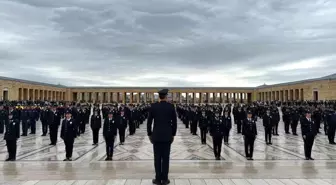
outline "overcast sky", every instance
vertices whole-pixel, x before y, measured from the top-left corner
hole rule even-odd
[[[335,73],[336,63],[336,0],[316,0],[0,0],[0,76],[4,76],[64,85],[79,86],[222,86],[254,86],[319,77]]]

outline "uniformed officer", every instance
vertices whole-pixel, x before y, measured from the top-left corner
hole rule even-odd
[[[62,122],[61,133],[61,137],[64,141],[66,154],[66,159],[65,157],[64,161],[72,161],[73,146],[75,139],[77,136],[77,127],[75,122],[72,118],[72,113],[69,111],[66,112],[66,117]]]
[[[170,153],[171,145],[174,140],[174,136],[176,135],[177,129],[177,119],[174,105],[167,102],[168,89],[164,89],[158,92],[159,96],[160,102],[153,103],[150,108],[149,111],[147,123],[147,133],[152,144],[153,144],[154,156],[155,175],[155,179],[152,180],[153,184],[161,184],[165,185],[170,183],[170,180],[168,178]],[[154,121],[154,126],[153,123],[153,119]]]
[[[119,133],[120,146],[121,145],[123,145],[125,141],[125,134],[128,123],[128,119],[127,118],[124,110],[120,110],[120,114],[119,112],[117,120],[117,125]]]
[[[60,125],[61,119],[61,115],[59,111],[57,111],[56,106],[53,106],[52,110],[48,112],[47,118],[46,118],[49,126],[50,138],[51,143],[49,144],[55,146],[57,142],[58,134],[58,130]]]
[[[211,133],[213,140],[213,145],[214,153],[216,160],[220,160],[221,149],[222,145],[223,135],[224,137],[225,126],[223,122],[223,120],[218,110],[216,110],[214,117],[211,123],[210,133]]]
[[[272,129],[274,125],[272,116],[271,116],[269,108],[266,112],[266,113],[263,117],[263,124],[265,132],[265,141],[267,145],[272,145],[272,140],[271,142],[272,134]]]
[[[244,140],[245,152],[247,160],[253,160],[254,142],[256,138],[257,134],[257,129],[255,119],[252,118],[252,112],[249,111],[247,114],[247,118],[243,121],[242,134],[244,136]]]
[[[8,161],[15,161],[16,159],[17,141],[17,140],[20,136],[20,133],[19,120],[13,118],[13,114],[11,113],[9,113],[8,117],[6,120],[5,125],[5,129],[6,131],[4,135],[4,140],[6,140],[6,144],[8,153],[8,158],[5,160]]]
[[[93,144],[91,145],[98,145],[99,139],[99,131],[101,127],[102,119],[100,113],[99,115],[97,111],[95,111],[94,115],[91,116],[91,123],[90,125],[92,130],[93,138]],[[83,121],[81,124],[85,124]]]
[[[229,144],[229,134],[232,127],[232,121],[229,110],[227,109],[225,110],[224,108],[224,114],[223,118],[224,126],[224,144],[227,145]]]
[[[209,123],[209,121],[206,115],[206,113],[205,109],[202,109],[201,112],[202,113],[198,116],[200,116],[198,120],[199,120],[199,126],[201,134],[201,142],[202,144],[206,144],[206,134],[208,129]]]
[[[7,113],[6,110],[5,110],[3,105],[1,103],[0,108],[0,134],[3,134],[4,132],[4,130],[5,122],[8,116],[7,117]]]
[[[310,111],[306,111],[306,116],[300,120],[301,125],[302,135],[304,143],[304,148],[306,160],[315,160],[311,157],[311,153],[315,137],[317,135],[317,131],[316,126],[314,123],[314,122],[311,117],[311,113]]]
[[[108,118],[104,120],[103,129],[103,136],[105,140],[106,144],[106,157],[105,161],[111,161],[113,157],[113,152],[115,139],[117,134],[117,127],[116,120],[113,115],[115,114],[111,111],[108,114]]]
[[[328,120],[325,120],[325,122],[328,121],[328,133],[327,131],[328,136],[329,144],[335,145],[336,144],[334,140],[335,136],[336,126],[336,110],[334,107],[334,113],[329,116]]]

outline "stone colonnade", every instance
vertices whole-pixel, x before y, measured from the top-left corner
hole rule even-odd
[[[298,101],[304,100],[304,92],[303,88],[299,89],[292,89],[284,90],[272,91],[272,90],[258,93],[258,100],[261,101],[272,101],[276,100],[281,101],[285,101],[300,100]]]
[[[51,101],[62,101],[66,100],[66,92],[61,90],[43,90],[36,88],[19,88],[18,92],[18,96],[17,100],[22,101],[30,100],[33,101],[39,100],[46,101],[44,100]]]
[[[120,92],[112,91],[114,92],[105,91],[107,92],[101,91],[97,92],[93,91],[92,92],[84,91],[85,92],[79,91],[72,91],[71,101],[84,101],[106,103],[110,103],[114,102],[123,103],[149,103],[154,102],[158,100],[158,94],[154,92],[130,92],[124,91]],[[246,103],[252,101],[252,92],[245,92],[247,93],[239,92],[215,92],[211,93],[207,92],[206,93],[198,92],[185,92],[181,91],[179,92],[173,91],[168,94],[168,100],[172,102],[181,103],[189,103],[193,104],[204,103],[219,103],[238,102],[242,102]]]

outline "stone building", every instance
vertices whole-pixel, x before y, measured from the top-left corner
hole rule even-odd
[[[243,102],[249,102],[259,100],[264,101],[277,100],[281,101],[292,100],[336,100],[336,73],[325,77],[271,85],[264,85],[256,87],[169,87],[170,92],[169,97],[170,100],[176,102],[201,103],[207,102],[211,103],[220,102],[230,102],[234,101]],[[152,102],[158,99],[156,92],[163,87],[73,87],[24,80],[5,77],[0,77],[0,89],[2,89],[0,96],[0,100],[37,100],[60,101],[80,101],[103,102],[116,102],[129,103]]]

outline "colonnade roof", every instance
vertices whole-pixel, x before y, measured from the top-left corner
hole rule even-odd
[[[254,87],[158,87],[152,86],[154,87],[149,87],[133,86],[135,87],[129,86],[125,87],[115,86],[86,86],[88,87],[82,86],[72,86],[67,88],[76,89],[115,89],[126,89],[124,90],[131,89],[164,89],[166,88],[170,90],[178,89],[180,90],[187,89],[185,90],[195,89],[195,90],[199,89],[220,90],[224,90],[222,89],[229,90],[242,90],[247,89],[245,90],[250,90],[257,89]]]
[[[61,88],[82,89],[126,89],[124,90],[131,89],[160,89],[167,88],[171,90],[177,89],[181,90],[182,89],[190,90],[191,89],[201,89],[206,90],[204,89],[221,90],[250,90],[266,88],[280,86],[292,85],[306,83],[325,80],[336,80],[336,73],[333,74],[317,78],[308,79],[290,82],[281,83],[268,85],[265,84],[260,86],[254,87],[149,87],[133,86],[135,87],[129,86],[125,87],[119,86],[70,86],[60,85],[34,81],[20,79],[0,76],[0,80],[11,81],[28,84],[37,85],[47,86]]]
[[[258,89],[263,88],[275,87],[280,86],[295,85],[298,84],[314,82],[318,81],[329,80],[336,80],[336,73],[333,74],[317,78],[314,78],[301,80],[289,82],[280,83],[268,85],[266,84],[259,86],[255,87]]]
[[[62,85],[52,84],[48,83],[40,82],[33,81],[20,79],[8,77],[0,76],[0,80],[11,81],[22,83],[24,83],[34,85],[38,85],[47,86],[54,87],[63,88],[67,88],[67,87]]]

